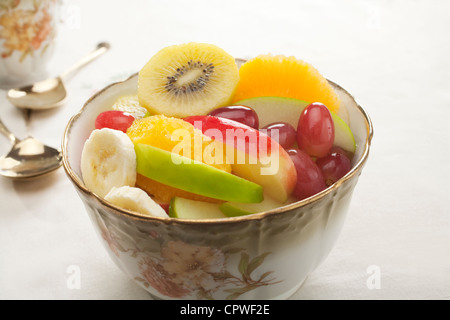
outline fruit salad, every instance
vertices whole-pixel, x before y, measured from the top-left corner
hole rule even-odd
[[[84,145],[81,157],[81,172],[84,183],[89,190],[114,205],[139,214],[160,217],[194,219],[222,219],[268,211],[312,196],[328,188],[350,171],[356,146],[353,134],[345,119],[341,117],[344,106],[331,85],[312,65],[294,57],[265,54],[246,61],[239,68],[234,57],[215,45],[199,43],[188,43],[164,48],[154,55],[138,73],[138,85],[136,94],[122,96],[105,111],[97,115],[94,128]]]

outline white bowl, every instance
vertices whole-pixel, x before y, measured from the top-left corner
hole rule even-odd
[[[117,207],[94,195],[83,184],[80,171],[80,156],[85,141],[93,129],[96,116],[102,111],[107,110],[119,96],[137,93],[137,74],[124,81],[110,85],[89,99],[80,112],[69,121],[63,139],[63,164],[67,174],[85,205],[94,227],[111,258],[123,272],[154,297],[161,299],[285,299],[297,291],[307,277],[328,255],[342,229],[355,186],[368,157],[372,133],[372,124],[367,114],[344,89],[331,82],[338,93],[348,113],[349,124],[355,136],[357,146],[352,169],[347,175],[327,189],[307,199],[266,212],[251,215],[218,220],[192,220],[143,216]]]

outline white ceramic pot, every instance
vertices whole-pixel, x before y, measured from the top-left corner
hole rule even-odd
[[[54,42],[56,34],[57,17],[58,9],[58,0],[5,0],[0,3],[0,87],[7,88],[29,84],[36,81],[42,80],[46,77],[47,71],[47,65],[54,51]]]

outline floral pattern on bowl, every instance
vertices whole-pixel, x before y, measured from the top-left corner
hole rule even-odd
[[[130,244],[123,240],[113,231],[106,228],[101,230],[101,236],[112,254],[119,258],[121,254],[129,253],[137,262],[140,274],[133,279],[146,288],[153,287],[161,294],[173,298],[182,298],[189,295],[193,295],[199,299],[213,299],[213,293],[220,289],[230,294],[225,299],[235,299],[246,292],[253,290],[261,286],[265,286],[278,283],[272,276],[273,271],[267,271],[256,277],[253,272],[264,263],[265,257],[271,253],[266,252],[258,256],[251,258],[244,248],[232,248],[226,253],[219,248],[199,245],[193,245],[183,241],[171,241],[165,242],[159,234],[155,232],[149,236],[160,249],[156,254],[152,254],[148,247],[129,247]],[[241,255],[235,275],[228,271],[227,260],[234,254]]]

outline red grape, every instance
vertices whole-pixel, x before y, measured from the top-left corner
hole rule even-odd
[[[267,130],[265,133],[272,138],[276,138],[277,142],[285,149],[292,147],[296,141],[296,135],[297,137],[296,131],[294,127],[288,123],[282,122],[276,122],[271,124],[264,127],[263,129]],[[276,129],[278,133],[273,133]]]
[[[318,158],[327,155],[334,143],[334,125],[331,114],[326,106],[320,103],[312,103],[303,110],[299,119],[297,130],[297,138],[298,146],[309,155]]]
[[[236,121],[246,125],[253,128],[258,129],[259,127],[259,119],[257,114],[252,108],[245,106],[238,105],[236,106],[227,106],[215,109],[211,111],[208,115],[218,117],[224,118]]]
[[[117,110],[111,110],[102,112],[98,115],[95,121],[95,128],[98,129],[105,128],[109,128],[122,131],[126,133],[127,130],[131,125],[135,119],[132,115],[126,112],[121,111]]]
[[[298,149],[289,149],[287,151],[294,164],[296,168],[297,174],[297,183],[295,188],[293,194],[297,199],[301,200],[309,197],[327,188],[322,173],[310,156],[303,151]]]
[[[337,147],[333,147],[329,154],[327,156],[317,159],[316,163],[320,170],[321,170],[325,180],[325,183],[329,186],[336,182],[351,170],[351,162],[344,151]]]

